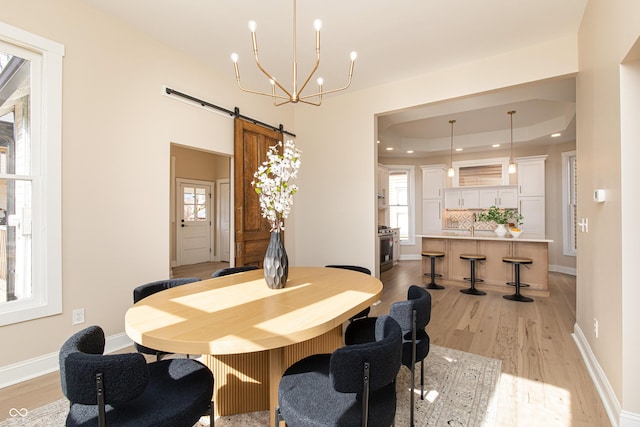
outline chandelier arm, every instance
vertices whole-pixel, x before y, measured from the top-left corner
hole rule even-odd
[[[318,102],[317,103],[309,101],[302,99],[299,100],[299,102],[300,102],[311,105],[316,106],[320,106],[322,102],[322,97],[320,94],[320,98]]]
[[[255,60],[258,67],[269,80],[274,82],[288,97],[288,98],[292,98],[292,96],[290,92],[286,89],[273,77],[262,67],[258,59],[258,56],[256,51],[255,56]]]
[[[239,78],[236,79],[236,80],[239,87],[242,91],[249,93],[266,96],[272,97],[280,99],[291,99],[288,97],[284,97],[286,96],[279,95],[272,93],[268,93],[250,89],[244,88],[241,84]]]
[[[340,88],[327,91],[320,91],[316,93],[302,97],[300,98],[301,102],[302,100],[314,97],[321,96],[341,91],[345,90],[349,87],[351,83],[351,79],[349,79],[349,81],[345,86]]]
[[[319,65],[320,60],[319,56],[319,52],[317,52],[317,56],[314,68],[313,69],[301,87],[298,92],[298,95],[300,95],[316,71]],[[306,96],[303,98],[308,98],[308,96]],[[300,97],[299,99],[304,99],[302,98],[304,97]]]
[[[306,99],[318,96],[320,96],[337,92],[345,90],[349,88],[352,81],[352,77],[354,65],[354,61],[351,61],[349,72],[348,81],[346,85],[340,88],[335,89],[327,91],[320,90],[319,92],[309,95],[303,96],[305,97],[300,97],[300,100]]]
[[[320,31],[316,31],[316,58],[315,65],[311,72],[309,74],[307,78],[304,82],[300,88],[298,92],[299,96],[303,91],[312,77],[315,73],[319,65],[320,59]]]
[[[264,69],[260,63],[258,55],[258,51],[256,33],[252,31],[251,35],[252,39],[252,46],[255,60],[256,64],[259,69],[269,80],[273,82],[290,98],[292,97],[291,93],[284,88],[271,74]],[[259,92],[260,95],[265,93]]]
[[[273,105],[276,106],[281,106],[293,102],[289,99],[283,102],[277,103],[274,97],[273,101]]]

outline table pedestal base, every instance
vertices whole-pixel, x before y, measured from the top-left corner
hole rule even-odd
[[[277,394],[279,381],[286,368],[301,359],[312,354],[330,353],[343,345],[342,325],[332,330],[315,338],[288,346],[259,352],[215,356],[210,354],[205,356],[205,364],[213,371],[215,383],[213,399],[215,403],[216,415],[228,415],[266,410],[271,412],[271,426],[275,421],[275,408],[279,402]]]

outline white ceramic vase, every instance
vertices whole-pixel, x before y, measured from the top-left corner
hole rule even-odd
[[[496,235],[499,237],[505,237],[507,233],[507,228],[506,230],[505,224],[498,224],[497,228],[495,230]]]

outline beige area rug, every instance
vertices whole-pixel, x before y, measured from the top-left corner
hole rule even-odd
[[[420,374],[419,363],[416,367],[416,396],[415,425],[419,427],[491,427],[495,425],[497,398],[496,386],[501,372],[501,361],[464,352],[432,345],[430,353],[425,361],[425,400],[420,400]],[[19,426],[40,427],[63,426],[68,410],[68,402],[63,399],[30,411],[12,411],[14,416],[0,423],[0,427],[15,427]],[[398,401],[395,427],[409,427],[410,372],[406,367],[402,367],[398,376]],[[268,426],[268,411],[221,417],[216,420],[216,427]],[[207,418],[203,418],[197,427],[209,425]]]

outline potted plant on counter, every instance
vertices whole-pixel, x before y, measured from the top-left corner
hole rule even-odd
[[[509,232],[512,236],[514,238],[518,238],[522,233],[522,227],[524,217],[520,213],[516,212],[515,211],[512,220],[513,218],[513,225],[510,227]]]
[[[478,214],[477,219],[478,221],[487,222],[493,222],[497,224],[497,229],[496,227],[495,232],[499,237],[503,237],[506,235],[507,231],[506,225],[514,218],[514,211],[507,209],[498,208],[498,207],[494,205],[489,208],[489,209]]]

